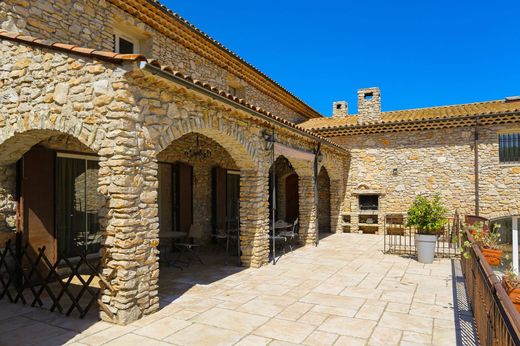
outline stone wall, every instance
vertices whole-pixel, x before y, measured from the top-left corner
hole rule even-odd
[[[232,75],[225,69],[188,49],[105,0],[100,1],[92,0],[83,0],[71,1],[67,0],[47,1],[7,0],[0,3],[0,28],[10,31],[20,32],[40,38],[86,47],[109,51],[113,51],[114,47],[113,35],[115,27],[129,33],[139,39],[142,53],[148,57],[160,60],[163,64],[170,65],[176,70],[216,87],[227,91],[230,81],[237,83],[244,89],[242,93],[248,102],[265,109],[283,118],[299,123],[306,119],[295,111],[237,77]]]
[[[260,118],[141,69],[134,63],[115,64],[73,54],[3,40],[0,49],[0,58],[3,63],[0,67],[0,167],[11,167],[28,150],[36,144],[97,154],[99,158],[98,190],[102,200],[100,225],[104,234],[102,275],[108,278],[112,287],[103,287],[101,300],[105,307],[100,315],[104,320],[125,324],[156,311],[158,307],[157,287],[159,274],[157,245],[159,233],[158,198],[158,164],[160,153],[185,135],[196,132],[210,139],[224,166],[240,169],[241,260],[244,265],[258,267],[268,262],[268,178],[273,154],[267,147],[262,133],[273,125],[277,134],[277,141],[289,146],[310,151],[316,146],[316,140],[274,124],[267,124]],[[316,212],[314,200],[312,163],[291,159],[291,164],[300,177],[300,204],[301,230],[306,243],[314,243]],[[0,203],[3,219],[12,223],[12,213],[15,206],[12,197],[12,169],[1,168],[0,173]],[[341,169],[332,167],[331,163],[340,161],[338,152],[328,147],[324,162],[331,176],[337,177]]]
[[[351,151],[351,161],[344,212],[348,213],[357,211],[357,197],[354,192],[364,189],[382,194],[380,201],[380,210],[385,213],[405,213],[417,194],[431,195],[439,192],[443,202],[448,208],[451,215],[456,210],[464,214],[473,214],[475,210],[474,140],[474,128],[459,128],[442,130],[407,132],[353,136],[337,138],[338,142]],[[480,181],[480,215],[487,217],[501,216],[519,212],[520,202],[518,187],[520,183],[520,165],[504,165],[499,163],[497,132],[509,129],[511,125],[481,127],[478,145]]]
[[[0,248],[2,248],[8,239],[14,239],[14,234],[16,230],[16,164],[9,164],[11,165],[0,166]]]
[[[327,172],[325,168],[322,168],[319,173],[318,178],[318,208],[317,212],[319,232],[331,232],[331,206],[330,179]]]

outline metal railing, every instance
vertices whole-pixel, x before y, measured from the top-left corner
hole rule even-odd
[[[501,282],[487,262],[481,251],[477,245],[473,244],[465,250],[469,252],[469,258],[462,257],[462,268],[465,278],[468,295],[477,328],[479,338],[482,345],[520,345],[520,315],[509,298]],[[473,240],[470,234],[466,231],[464,234],[465,239]]]
[[[386,214],[384,220],[384,252],[394,254],[412,256],[416,256],[415,237],[417,231],[415,228],[406,226],[406,217],[404,213],[402,214]],[[459,237],[461,226],[459,215],[457,213],[452,217],[448,217],[448,222],[441,232],[438,234],[438,238],[436,244],[436,256],[439,257],[449,258],[454,257],[460,254],[460,244]]]

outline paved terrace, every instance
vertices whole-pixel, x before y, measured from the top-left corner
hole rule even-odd
[[[69,318],[43,311],[5,303],[0,304],[0,345],[22,345],[36,343],[40,345],[58,345],[68,342],[74,345],[259,345],[287,345],[294,344],[317,345],[414,345],[422,344],[454,345],[461,340],[460,320],[455,312],[459,305],[454,300],[452,272],[457,266],[447,259],[437,260],[431,265],[423,265],[414,260],[382,253],[383,237],[371,235],[337,234],[324,238],[318,248],[308,247],[299,249],[283,257],[276,266],[270,265],[257,270],[211,265],[193,267],[184,272],[171,268],[162,269],[161,286],[162,309],[157,313],[125,327],[99,322]]]

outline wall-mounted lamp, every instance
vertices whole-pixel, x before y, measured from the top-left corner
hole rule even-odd
[[[323,153],[320,151],[319,153],[318,151],[317,157],[318,163],[321,163],[323,161],[324,157]]]
[[[267,129],[262,132],[262,136],[265,141],[265,150],[268,151],[272,150],[275,141],[274,136],[274,135],[269,133]]]
[[[396,168],[395,167],[392,171],[392,175],[395,176],[399,175],[398,174],[398,169]]]

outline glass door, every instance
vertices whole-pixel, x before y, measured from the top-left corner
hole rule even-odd
[[[98,184],[98,162],[94,159],[77,155],[63,154],[59,153],[56,162],[56,229],[58,244],[58,252],[60,256],[75,257],[80,253],[90,254],[99,252],[101,240],[101,236],[98,218],[98,212],[101,207],[102,200],[97,192]]]

